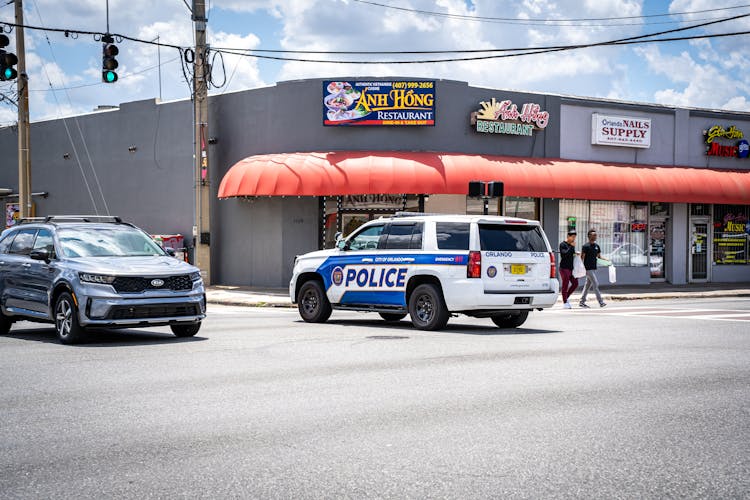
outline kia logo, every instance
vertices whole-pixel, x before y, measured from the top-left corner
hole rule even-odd
[[[160,279],[155,279],[150,282],[151,286],[156,287],[160,287],[164,285],[164,281]]]

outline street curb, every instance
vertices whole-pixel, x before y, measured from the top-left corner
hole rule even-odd
[[[638,294],[624,294],[620,295],[602,293],[605,300],[616,302],[622,302],[636,300],[661,300],[665,299],[700,298],[721,298],[744,297],[750,297],[750,290],[738,290],[734,291],[681,292],[648,293]],[[287,308],[296,308],[297,306],[289,301],[266,301],[249,299],[217,298],[207,298],[208,304],[229,306],[252,307]]]

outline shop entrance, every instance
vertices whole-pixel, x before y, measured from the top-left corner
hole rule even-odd
[[[707,219],[691,219],[690,228],[689,282],[706,282],[710,279],[708,261],[709,263],[708,233],[709,223]]]
[[[321,248],[333,248],[336,243],[336,234],[341,233],[345,236],[349,235],[364,223],[377,218],[390,216],[400,211],[423,211],[423,202],[419,195],[388,194],[364,195],[329,196],[321,199],[320,207],[322,212]]]
[[[663,218],[652,218],[649,223],[649,254],[648,259],[650,270],[651,282],[661,282],[666,281],[666,268],[665,264],[666,252],[666,241],[667,221]]]

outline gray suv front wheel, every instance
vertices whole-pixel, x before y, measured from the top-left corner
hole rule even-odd
[[[55,326],[58,338],[62,344],[74,344],[81,341],[85,331],[80,325],[78,319],[78,313],[72,295],[67,292],[63,292],[57,299],[55,306]]]

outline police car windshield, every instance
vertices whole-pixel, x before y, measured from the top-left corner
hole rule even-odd
[[[161,256],[166,254],[148,235],[134,228],[125,226],[113,226],[111,227],[87,227],[63,228],[58,231],[58,237],[65,257],[104,257]]]
[[[493,251],[517,251],[540,252],[548,252],[547,247],[538,226],[493,224],[480,224],[479,229],[481,249]]]

